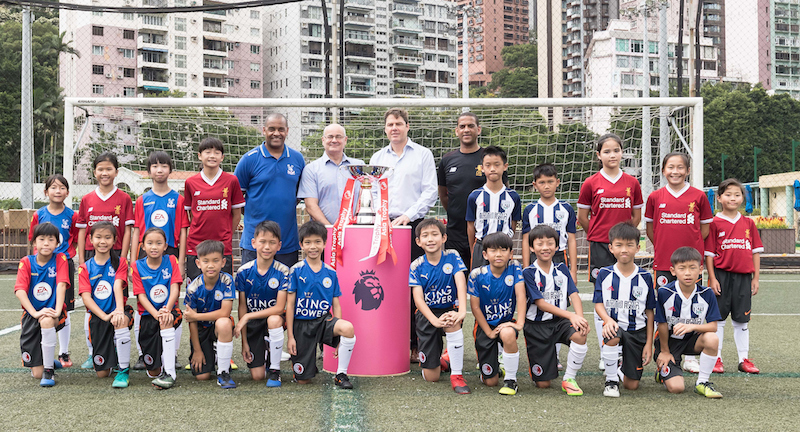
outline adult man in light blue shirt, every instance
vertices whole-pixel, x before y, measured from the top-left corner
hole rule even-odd
[[[321,157],[308,164],[304,169],[298,192],[298,198],[304,199],[307,213],[315,220],[327,225],[332,225],[338,218],[342,198],[348,177],[340,173],[340,167],[351,165],[360,165],[364,164],[363,160],[348,157],[344,152],[347,142],[346,130],[340,125],[334,123],[326,127],[323,132],[322,142],[325,152]]]

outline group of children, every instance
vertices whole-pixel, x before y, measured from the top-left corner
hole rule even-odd
[[[621,171],[622,141],[612,133],[599,138],[596,151],[602,168],[584,182],[579,195],[577,216],[571,205],[554,197],[560,180],[553,164],[538,165],[533,171],[533,185],[541,197],[523,210],[519,195],[502,184],[508,166],[505,151],[493,146],[485,148],[482,168],[488,182],[469,196],[466,216],[472,256],[470,273],[457,252],[443,249],[447,237],[443,223],[427,218],[416,227],[415,241],[426,253],[411,264],[408,277],[414,300],[422,375],[426,381],[436,381],[449,368],[452,388],[459,394],[471,393],[463,375],[463,322],[467,312],[467,293],[475,322],[473,333],[482,383],[497,386],[503,371],[501,394],[516,395],[519,358],[517,337],[523,331],[532,380],[541,388],[549,387],[562,368],[558,358],[560,344],[570,345],[561,387],[569,396],[584,394],[575,379],[585,359],[590,328],[575,284],[577,270],[576,221],[587,233],[596,331],[606,378],[604,396],[619,397],[619,380],[628,391],[638,388],[644,366],[652,360],[659,366],[655,376],[671,393],[684,391],[681,356],[700,355],[695,392],[711,398],[722,397],[709,380],[711,372],[724,372],[720,355],[724,320],[731,314],[739,357],[739,371],[759,373],[748,356],[750,297],[758,292],[760,239],[752,221],[738,213],[744,194],[742,185],[732,178],[720,184],[718,198],[724,210],[715,217],[704,194],[686,183],[690,159],[683,153],[671,153],[663,159],[662,172],[668,184],[643,201],[639,181]],[[305,259],[290,269],[274,259],[281,246],[281,232],[276,222],[264,221],[256,227],[252,245],[257,252],[255,261],[242,264],[233,278],[231,240],[245,201],[235,176],[220,169],[224,151],[220,140],[208,137],[198,147],[203,170],[186,181],[184,196],[177,193],[167,183],[173,162],[165,152],[154,152],[147,161],[154,187],[136,201],[135,211],[129,196],[112,185],[118,166],[116,156],[104,152],[93,161],[98,188],[83,198],[77,215],[63,204],[69,189],[64,176],[51,176],[45,185],[50,204],[36,212],[30,235],[36,254],[21,259],[15,291],[23,307],[21,347],[23,361],[43,387],[54,385],[53,368],[71,366],[68,351],[73,272],[71,257],[78,256],[79,293],[87,309],[85,327],[90,356],[87,362],[102,378],[118,368],[112,387],[128,387],[133,326],[141,364],[159,389],[173,387],[182,320],[188,321],[191,344],[189,367],[200,381],[215,377],[222,388],[236,388],[230,374],[234,338],[242,338],[242,354],[254,380],[266,379],[268,388],[281,386],[280,359],[285,340],[295,381],[306,384],[316,373],[316,347],[322,343],[334,347],[340,363],[333,382],[341,388],[353,388],[346,373],[356,338],[352,324],[341,319],[340,290],[335,270],[322,261],[327,229],[316,221],[305,223],[298,232]],[[635,265],[642,206],[649,237],[654,245],[654,275]],[[523,233],[522,264],[513,259],[513,236],[520,219]],[[127,306],[129,273],[139,311]],[[180,287],[188,279],[183,310],[179,306]],[[230,316],[238,290],[238,323]],[[701,285],[703,268],[709,271],[708,287]],[[55,359],[56,331],[62,353]],[[130,271],[126,258],[132,243]]]

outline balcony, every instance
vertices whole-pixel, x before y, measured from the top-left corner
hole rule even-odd
[[[394,81],[397,82],[418,83],[422,82],[423,78],[421,74],[415,72],[405,71],[395,71],[394,76]]]
[[[209,11],[204,11],[204,17],[207,19],[217,20],[222,21],[226,20],[227,11],[225,10],[211,10]]]
[[[362,45],[373,45],[375,41],[375,35],[365,32],[345,31],[344,39],[346,43],[352,43]]]
[[[345,93],[358,96],[365,96],[367,97],[374,96],[376,92],[375,85],[349,83],[345,85]]]
[[[226,44],[224,40],[219,40],[215,37],[214,39],[205,37],[203,39],[203,56],[227,57],[227,49]],[[218,38],[223,39],[222,36]]]
[[[401,14],[420,16],[423,12],[422,8],[418,6],[396,3],[392,6],[392,11],[396,14]]]
[[[227,94],[228,90],[224,82],[220,83],[212,82],[207,82],[206,83],[204,79],[203,92],[218,95],[223,94]]]
[[[365,51],[347,50],[346,48],[344,59],[348,61],[360,63],[374,63],[376,60],[374,52]]]
[[[413,66],[417,66],[422,65],[423,61],[423,57],[419,56],[415,56],[401,55],[394,54],[390,56],[390,60],[393,64],[400,65]]]
[[[138,65],[142,67],[155,68],[160,70],[169,68],[166,53],[154,52],[146,51],[139,54],[137,59],[138,61]]]
[[[393,19],[391,23],[391,28],[396,31],[399,31],[413,33],[418,33],[422,32],[422,27],[417,20],[403,20]]]
[[[303,63],[301,67],[301,71],[305,72],[320,73],[324,72],[324,69],[322,65],[315,65],[313,66],[307,63]]]
[[[395,48],[401,49],[418,50],[422,49],[423,45],[423,41],[415,37],[396,36],[390,41],[391,45]]]
[[[345,0],[343,1],[345,8],[356,10],[370,10],[374,9],[375,5],[375,0]]]
[[[376,73],[376,69],[373,67],[365,67],[345,66],[345,73],[350,76],[359,76],[374,77]]]
[[[418,86],[409,87],[405,86],[390,88],[390,95],[393,97],[416,98],[422,97],[421,91]]]
[[[169,21],[166,16],[158,15],[153,15],[142,14],[140,17],[139,31],[153,30],[164,31],[168,31],[168,25]]]
[[[223,61],[216,58],[209,59],[203,58],[203,75],[210,74],[221,76],[227,76],[227,70],[225,66]]]
[[[139,37],[137,39],[137,49],[142,50],[142,49],[163,52],[167,52],[168,43],[165,35],[159,34],[140,33]]]
[[[137,76],[137,86],[146,90],[165,91],[169,91],[168,82],[169,78],[167,73],[163,71],[156,71],[151,69],[143,68]]]
[[[346,15],[344,18],[345,25],[351,24],[349,25],[366,26],[371,26],[375,23],[375,19],[373,17],[357,15]]]

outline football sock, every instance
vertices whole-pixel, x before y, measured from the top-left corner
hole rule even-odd
[[[175,328],[169,328],[167,329],[161,329],[160,334],[162,341],[162,362],[165,372],[173,378],[176,378],[175,363],[176,352],[175,345]]]
[[[176,355],[180,347],[182,334],[182,325],[181,325],[176,328],[175,329],[175,351]]]
[[[54,367],[56,336],[56,332],[55,328],[41,328],[41,344],[43,360],[43,365],[45,369],[53,369]]]
[[[352,338],[344,337],[340,337],[340,342],[338,354],[338,361],[337,374],[342,373],[346,374],[348,369],[352,354],[353,349],[356,342],[355,334]]]
[[[124,369],[129,367],[130,363],[131,343],[130,332],[127,327],[120,329],[116,329],[114,333],[114,339],[118,357],[119,368]]]
[[[88,311],[85,313],[84,328],[86,345],[87,345],[89,355],[91,356],[93,353],[93,349],[92,344],[90,339],[89,328],[90,313]]]
[[[269,360],[270,350],[269,351],[270,343],[270,339],[268,335],[268,333],[264,338],[265,346],[268,348],[266,349],[265,350],[265,361],[267,361]],[[246,337],[246,333],[245,335],[242,337]]]
[[[559,357],[560,352],[562,345],[561,343],[557,343],[556,345],[555,343],[555,348],[556,358],[557,362],[560,362]]]
[[[58,339],[59,345],[59,354],[68,354],[69,350],[70,335],[71,327],[71,312],[68,312],[63,328],[57,332]]]
[[[511,380],[516,381],[517,379],[516,375],[518,370],[519,360],[519,352],[513,353],[504,352],[503,357],[503,364],[505,369],[505,373],[504,380]]]
[[[458,329],[457,331],[446,333],[447,348],[450,359],[451,375],[462,375],[463,371],[464,340],[463,333],[461,329]]]
[[[749,332],[748,323],[743,323],[732,321],[732,326],[734,330],[734,337],[735,343],[738,353],[739,363],[743,362],[748,357],[749,351]]]
[[[711,374],[716,362],[716,357],[701,353],[699,357],[699,371],[697,380],[696,385],[701,383],[708,382]]]
[[[269,369],[279,370],[284,338],[283,328],[280,327],[275,329],[269,329],[269,341],[268,343],[270,359]]]
[[[601,352],[602,352],[604,345],[603,337],[602,333],[603,329],[603,322],[595,311],[594,316],[595,332]]]
[[[602,357],[604,362],[605,370],[606,381],[611,381],[618,382],[619,379],[618,374],[618,369],[617,365],[618,363],[617,346],[611,346],[605,345],[602,350]]]
[[[232,357],[233,351],[233,342],[224,342],[218,341],[216,349],[217,349],[217,355],[218,359],[217,364],[217,374],[224,372],[229,372],[231,364],[230,363]]]
[[[133,328],[135,339],[137,349],[139,356],[143,355],[142,349],[139,343],[140,326],[141,318],[141,314],[137,312],[134,315],[134,323]]]
[[[563,379],[575,378],[583,363],[588,349],[587,343],[581,345],[571,341],[566,368]],[[611,347],[616,348],[615,352],[619,352],[617,347]],[[615,363],[615,374],[616,372],[616,361]]]
[[[724,329],[725,325],[725,320],[722,320],[717,322],[717,326],[718,326],[716,333],[718,337],[719,341],[718,348],[717,357],[721,359],[721,355],[723,344]]]

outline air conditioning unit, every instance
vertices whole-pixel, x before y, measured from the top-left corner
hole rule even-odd
[[[191,77],[193,79],[197,79],[197,74],[192,74]]]
[[[238,43],[237,41],[234,45],[236,46],[234,47],[239,47],[240,45],[239,41]]]
[[[197,41],[197,36],[192,36],[191,39],[192,42],[196,43]]]
[[[106,78],[111,78],[113,77],[112,73],[108,72],[110,73],[107,73],[105,74]]]
[[[191,24],[196,24],[197,22],[197,20],[196,19],[192,19],[191,22]]]
[[[236,80],[235,78],[235,83],[239,83],[240,81],[241,80],[237,78]]]
[[[450,77],[452,78],[456,77],[456,73],[454,72],[450,72]]]
[[[122,53],[123,51],[124,53],[124,49],[122,48],[118,48],[118,52]]]
[[[301,26],[303,28],[308,28],[308,23],[302,23]]]

